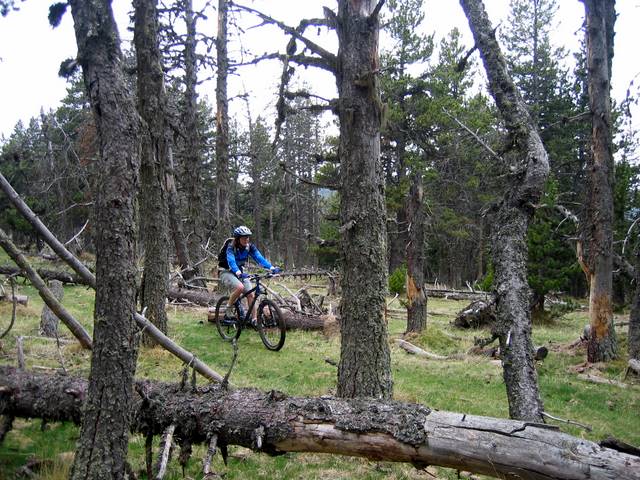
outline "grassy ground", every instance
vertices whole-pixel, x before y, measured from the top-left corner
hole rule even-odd
[[[584,350],[570,350],[565,347],[578,337],[587,320],[585,311],[574,311],[557,320],[534,326],[534,342],[549,347],[550,355],[538,365],[539,380],[546,411],[555,416],[592,426],[592,432],[564,423],[558,424],[563,431],[596,441],[610,435],[635,445],[640,445],[640,382],[629,380],[630,388],[588,383],[577,378],[575,371],[585,360]],[[409,355],[393,342],[404,332],[406,318],[393,316],[389,321],[392,360],[396,400],[418,402],[436,409],[507,418],[508,409],[500,364],[485,357],[467,356],[455,360],[435,361]],[[230,381],[236,385],[280,390],[291,395],[312,396],[335,393],[336,367],[325,360],[339,360],[339,337],[315,332],[289,331],[284,349],[277,353],[266,351],[256,332],[244,332],[239,341],[239,356]],[[230,447],[230,465],[224,466],[218,457],[213,465],[229,479],[409,479],[458,478],[456,471],[430,467],[428,471],[417,471],[410,466],[325,455],[289,454],[274,458],[237,447]],[[66,478],[79,430],[72,425],[54,423],[43,426],[40,421],[19,420],[0,447],[0,478],[13,478],[19,468],[32,458],[49,460],[37,478],[56,479]],[[171,305],[168,309],[171,337],[221,374],[227,373],[231,358],[231,346],[220,339],[213,324],[206,321],[206,309]],[[55,342],[38,338],[38,328],[42,302],[32,287],[21,283],[19,293],[29,295],[29,306],[18,306],[15,326],[0,342],[0,364],[16,364],[16,338],[22,335],[28,368],[61,367]],[[430,299],[428,325],[426,333],[410,338],[411,342],[431,352],[444,355],[465,352],[473,343],[473,337],[485,337],[487,332],[455,330],[449,323],[468,302]],[[158,348],[141,350],[136,376],[178,382],[183,365],[173,356]],[[90,332],[94,294],[85,287],[66,287],[63,303]],[[64,366],[71,375],[85,375],[88,371],[89,354],[72,342],[61,347]],[[599,375],[618,380],[622,379],[626,362],[626,328],[618,333],[621,359],[601,367]],[[132,435],[130,460],[136,472],[144,470],[144,438]],[[205,449],[198,447],[184,472],[187,478],[202,478],[201,463]],[[11,304],[3,302],[0,306],[0,332],[7,327],[11,316]],[[183,478],[182,468],[173,460],[166,478],[173,479]],[[62,324],[59,331],[64,338],[72,338]]]

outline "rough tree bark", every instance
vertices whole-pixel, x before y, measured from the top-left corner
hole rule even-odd
[[[216,41],[217,65],[216,90],[216,103],[217,107],[216,122],[216,200],[217,222],[217,244],[221,244],[231,231],[229,177],[229,134],[228,130],[229,122],[228,108],[227,79],[229,66],[227,48],[228,0],[218,0],[218,31]]]
[[[47,337],[56,338],[58,337],[58,329],[59,319],[53,310],[45,304],[42,309],[39,331],[40,335]],[[54,298],[59,302],[61,302],[64,295],[63,284],[58,280],[51,280],[48,284],[49,289]]]
[[[138,137],[140,131],[139,118],[130,92],[125,81],[119,35],[109,0],[70,0],[78,49],[77,59],[80,64],[98,135],[99,159],[96,168],[95,201],[96,292],[94,320],[94,340],[87,397],[84,406],[84,416],[79,440],[70,478],[74,480],[124,478],[130,420],[129,412],[133,404],[133,382],[137,357],[137,345],[135,315],[136,272],[135,265],[135,198],[138,186],[140,157]]]
[[[406,247],[407,269],[406,285],[407,297],[407,332],[420,332],[427,327],[427,292],[424,277],[425,258],[424,251],[425,228],[424,223],[423,188],[422,175],[415,171],[412,175],[412,183],[407,201],[408,242]]]
[[[636,287],[632,305],[630,310],[628,332],[628,352],[630,359],[640,360],[640,246],[637,246],[635,253],[635,269],[634,274],[636,283]]]
[[[589,362],[598,362],[611,360],[617,356],[617,344],[613,322],[612,287],[613,258],[612,254],[613,240],[613,194],[612,190],[613,170],[611,101],[610,97],[611,79],[611,65],[613,54],[613,30],[615,19],[615,0],[583,0],[585,7],[586,25],[588,90],[592,124],[591,148],[588,165],[588,191],[585,232],[587,249],[586,266],[590,288],[589,309],[591,332],[587,348],[587,358]]]
[[[183,181],[186,192],[186,237],[191,263],[192,274],[201,277],[200,268],[193,266],[196,261],[203,256],[202,248],[204,238],[203,217],[202,219],[203,204],[201,192],[201,173],[202,167],[201,138],[197,115],[197,96],[196,87],[197,83],[196,28],[197,18],[193,10],[192,0],[184,1],[185,26],[187,32],[184,46],[185,82],[183,122],[184,128],[185,144],[182,173]],[[195,280],[195,286],[206,287],[204,280]],[[193,277],[190,272],[189,278]]]
[[[167,318],[165,307],[169,276],[168,219],[168,207],[165,177],[167,158],[167,147],[166,96],[160,51],[158,45],[158,31],[157,0],[136,0],[134,4],[135,12],[134,41],[136,49],[138,88],[138,110],[145,123],[145,130],[142,136],[142,145],[140,179],[140,222],[142,242],[144,246],[144,268],[141,298],[141,307],[146,310],[145,317],[166,335],[167,331]],[[143,337],[143,343],[148,346],[153,346],[157,342],[146,333]]]
[[[384,318],[385,296],[387,289],[386,244],[386,228],[383,175],[380,154],[380,136],[382,109],[379,93],[378,76],[379,63],[378,50],[379,21],[378,14],[383,2],[377,4],[372,0],[339,0],[336,21],[339,44],[336,79],[339,96],[338,110],[340,125],[339,156],[341,160],[341,193],[340,220],[342,225],[341,253],[343,273],[342,281],[343,293],[340,309],[341,315],[341,354],[339,367],[337,392],[340,397],[360,397],[391,398],[393,389],[387,329]]]
[[[263,392],[251,389],[241,389],[230,392],[212,386],[181,390],[179,386],[146,381],[137,381],[135,401],[131,407],[132,430],[146,435],[160,435],[172,424],[176,426],[174,435],[190,444],[207,443],[216,434],[219,446],[240,445],[270,454],[289,452],[316,452],[366,457],[378,461],[409,462],[420,468],[431,464],[513,480],[549,480],[554,479],[591,480],[640,480],[640,458],[565,434],[548,426],[523,422],[432,410],[422,405],[380,400],[289,397],[278,391]],[[67,376],[35,374],[8,367],[0,367],[0,415],[80,422],[87,381]]]
[[[527,280],[527,230],[534,213],[534,206],[540,198],[549,170],[547,154],[526,106],[510,76],[492,27],[481,0],[460,0],[484,64],[489,82],[489,89],[505,122],[509,137],[510,150],[506,155],[510,164],[511,174],[507,190],[495,213],[491,235],[495,273],[497,328],[503,359],[503,370],[511,418],[542,422],[543,403],[540,397],[534,360],[531,333],[530,291]]]

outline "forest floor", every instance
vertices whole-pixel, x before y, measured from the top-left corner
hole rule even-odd
[[[423,334],[405,338],[406,316],[394,313],[388,321],[394,383],[394,399],[420,403],[434,409],[503,418],[508,418],[508,407],[500,362],[489,357],[465,354],[473,345],[474,338],[487,337],[488,331],[457,329],[450,323],[469,302],[433,298],[428,303],[428,326]],[[580,373],[588,373],[619,382],[623,380],[627,363],[626,326],[617,330],[620,359],[604,365],[585,365],[586,355],[583,347],[568,347],[577,340],[588,321],[586,309],[578,308],[559,317],[533,326],[534,344],[550,349],[547,358],[537,364],[540,388],[546,412],[556,417],[592,427],[589,431],[575,424],[547,420],[574,436],[599,441],[610,435],[633,445],[640,445],[640,379],[629,374],[625,385],[591,383],[580,377]],[[289,331],[281,352],[270,352],[264,348],[256,331],[246,331],[239,339],[239,354],[230,381],[237,386],[280,390],[290,395],[307,396],[331,395],[335,392],[340,346],[339,335],[320,332]],[[230,447],[229,463],[226,467],[217,455],[213,467],[227,479],[460,479],[455,470],[431,467],[420,472],[410,465],[368,461],[364,459],[314,454],[289,454],[273,457],[238,447]],[[36,478],[49,479],[67,478],[78,434],[78,428],[70,424],[51,423],[43,426],[39,420],[15,420],[13,429],[0,446],[0,479],[13,479],[30,459],[46,460]],[[29,296],[28,306],[18,305],[14,327],[0,342],[0,364],[16,365],[16,339],[22,335],[27,369],[61,368],[61,362],[69,375],[88,375],[90,354],[73,341],[56,346],[56,342],[40,338],[38,332],[42,302],[36,291],[28,284],[20,283],[17,293]],[[226,374],[232,359],[231,346],[219,337],[214,324],[207,322],[207,308],[168,304],[169,336],[219,373]],[[161,348],[141,348],[136,375],[141,378],[179,382],[184,364]],[[63,304],[90,332],[93,313],[93,292],[84,286],[65,286]],[[204,447],[197,446],[184,473],[175,458],[169,465],[166,479],[201,478]],[[134,434],[130,441],[130,462],[137,473],[145,470],[144,437]],[[447,360],[433,360],[408,354],[395,343],[400,337],[432,353],[455,356]],[[12,303],[0,302],[0,331],[4,331],[11,321]],[[327,293],[315,277],[307,286],[315,294]],[[62,324],[59,331],[63,339],[74,340]],[[301,279],[287,285],[293,291],[305,284]],[[280,279],[273,279],[270,286],[278,291]],[[617,321],[626,321],[627,314],[616,314]],[[325,299],[325,307],[329,301],[336,305],[336,299]],[[401,308],[396,299],[393,309]]]

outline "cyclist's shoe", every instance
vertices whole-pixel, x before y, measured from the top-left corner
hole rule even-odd
[[[228,306],[225,311],[224,316],[222,320],[222,324],[225,325],[232,325],[236,322],[235,313],[233,306]]]

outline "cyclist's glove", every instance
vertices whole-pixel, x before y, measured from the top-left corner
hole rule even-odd
[[[240,279],[245,280],[243,279],[248,279],[250,275],[245,273],[241,273],[239,277]]]
[[[270,270],[272,274],[277,274],[282,272],[283,271],[279,268],[274,266],[273,268],[272,266]]]

